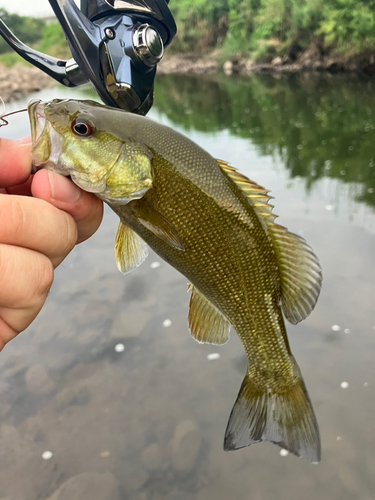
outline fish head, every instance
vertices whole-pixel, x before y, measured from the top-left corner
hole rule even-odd
[[[112,124],[114,114],[122,113],[121,119],[126,112],[103,106],[93,101],[84,101],[55,99],[49,102],[35,101],[30,102],[28,110],[31,127],[32,144],[33,172],[45,168],[66,176],[70,176],[74,183],[84,190],[95,194],[106,202],[117,204],[125,204],[132,200],[141,198],[153,185],[152,152],[144,145],[129,139]]]

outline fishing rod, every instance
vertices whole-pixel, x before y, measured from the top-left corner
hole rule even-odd
[[[68,60],[59,59],[37,51],[26,45],[15,36],[0,18],[0,34],[15,52],[65,86],[74,87],[90,82],[100,98],[107,105],[143,115],[147,114],[153,103],[153,89],[157,65],[163,56],[164,50],[171,42],[177,30],[173,17],[168,6],[169,0],[82,0],[80,9],[73,0],[48,0],[63,30],[73,57]]]

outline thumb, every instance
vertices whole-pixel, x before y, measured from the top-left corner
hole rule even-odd
[[[103,205],[101,200],[91,193],[87,193],[74,184],[70,179],[54,172],[42,169],[35,174],[31,187],[32,196],[47,201],[56,207],[69,213],[76,222],[78,230],[78,238],[77,243],[84,241],[95,233],[101,223],[103,212]]]

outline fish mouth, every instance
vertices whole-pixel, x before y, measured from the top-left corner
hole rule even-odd
[[[34,100],[30,102],[28,107],[29,121],[30,119],[31,135],[33,148],[31,149],[35,150],[39,140],[41,139],[43,132],[46,128],[47,122],[45,115],[44,108],[44,103],[40,100]],[[32,173],[35,174],[44,164],[41,158],[36,158],[35,155],[32,155]]]
[[[28,109],[31,130],[32,146],[32,173],[34,174],[39,170],[43,168],[47,168],[51,170],[56,170],[56,168],[60,152],[60,147],[61,140],[46,117],[45,112],[45,108],[46,104],[40,100],[35,100],[30,102]]]
[[[29,103],[28,110],[31,126],[31,134],[33,143],[38,140],[42,133],[46,123],[46,119],[44,111],[44,103],[40,100],[34,100]]]

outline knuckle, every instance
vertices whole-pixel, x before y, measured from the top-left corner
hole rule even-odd
[[[63,212],[65,218],[66,224],[66,230],[62,234],[62,239],[60,243],[60,253],[63,258],[70,253],[72,249],[73,249],[77,242],[78,235],[78,231],[77,226],[73,218],[67,213]]]
[[[34,296],[38,299],[40,297],[45,297],[48,293],[52,285],[54,278],[54,269],[51,260],[45,256],[39,253],[39,264],[36,271]]]
[[[3,197],[4,202],[0,207],[0,213],[2,222],[5,226],[5,230],[8,230],[8,228],[12,228],[12,232],[15,234],[19,232],[22,232],[26,224],[26,215],[23,206],[21,202],[16,196],[9,197]]]
[[[54,276],[53,266],[51,260],[43,254],[35,251],[9,245],[0,245],[0,307],[13,309],[28,308],[39,308],[44,301],[53,282]]]

